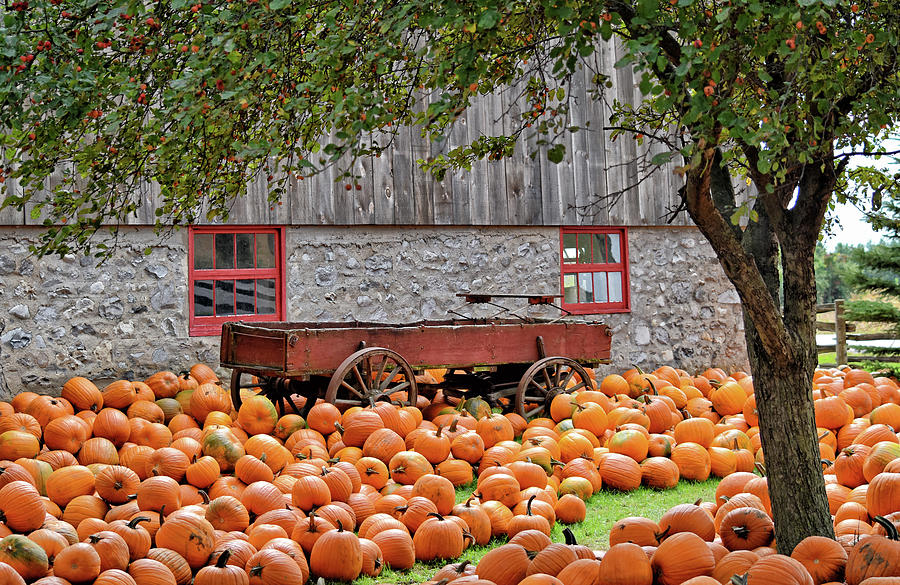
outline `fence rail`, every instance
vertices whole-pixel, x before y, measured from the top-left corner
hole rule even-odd
[[[816,305],[816,313],[835,312],[835,322],[816,321],[816,331],[835,332],[835,344],[817,345],[818,354],[835,352],[835,364],[820,364],[826,366],[834,366],[848,363],[848,341],[884,341],[899,340],[900,336],[889,333],[854,333],[857,329],[856,323],[846,321],[844,299],[836,299],[834,303]],[[887,363],[900,363],[900,347],[895,355],[852,355],[852,361],[879,361]]]

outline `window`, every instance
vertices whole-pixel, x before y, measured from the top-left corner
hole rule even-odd
[[[630,310],[627,244],[627,230],[623,228],[606,228],[587,227],[583,228],[562,228],[560,236],[561,242],[561,262],[563,307],[571,312],[580,314],[626,312]]]
[[[279,227],[192,227],[189,232],[189,335],[216,335],[220,333],[222,323],[229,321],[277,321],[283,319],[285,314],[284,233]]]

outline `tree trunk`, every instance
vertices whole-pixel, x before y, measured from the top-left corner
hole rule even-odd
[[[721,200],[714,203],[712,193],[725,187],[715,184],[730,179],[714,174],[704,182],[702,176],[689,177],[687,188],[688,209],[692,218],[710,242],[743,302],[746,341],[756,396],[778,551],[788,556],[798,542],[810,535],[834,536],[819,455],[812,394],[812,376],[817,363],[815,340],[815,310],[816,296],[813,259],[815,245],[825,207],[833,189],[827,177],[812,170],[801,181],[797,206],[788,211],[770,198],[767,205],[756,205],[759,218],[742,233],[725,221]]]

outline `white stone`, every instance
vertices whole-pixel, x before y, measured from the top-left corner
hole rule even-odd
[[[737,293],[734,289],[730,289],[720,294],[717,299],[717,302],[724,304],[738,304],[741,302],[739,297]]]
[[[649,328],[645,326],[639,326],[635,328],[634,337],[634,342],[638,345],[648,345],[651,339],[650,332]]]
[[[11,308],[8,312],[16,317],[20,319],[28,319],[30,316],[30,311],[27,305],[22,304],[18,304]]]
[[[104,282],[98,281],[91,284],[90,289],[91,294],[98,294],[104,291],[105,287]]]

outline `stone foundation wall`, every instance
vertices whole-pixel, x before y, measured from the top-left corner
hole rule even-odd
[[[7,229],[0,234],[0,398],[24,390],[55,393],[69,376],[82,375],[98,381],[122,378],[141,379],[159,369],[181,370],[198,361],[217,364],[219,337],[188,337],[187,232],[182,230],[161,242],[151,228],[123,228],[115,257],[99,267],[91,258],[34,258],[26,250],[37,232],[30,228]],[[445,228],[300,227],[287,229],[287,320],[316,321],[356,320],[397,322],[448,318],[448,312],[463,305],[455,293],[469,291],[558,293],[559,289],[559,231],[555,228]],[[635,364],[652,369],[663,362],[692,370],[713,366],[747,368],[739,301],[708,245],[695,228],[631,228],[629,234],[632,312],[594,317],[609,323],[614,330],[612,364],[601,371],[620,371]],[[489,308],[476,314],[483,317],[496,312]],[[523,302],[510,301],[509,307],[520,308]]]

